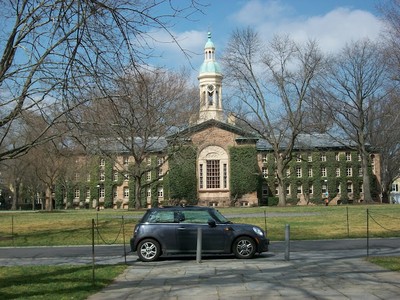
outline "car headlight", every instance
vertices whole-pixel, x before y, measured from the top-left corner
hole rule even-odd
[[[264,236],[263,232],[260,228],[256,227],[253,227],[253,231],[258,235],[260,236]]]

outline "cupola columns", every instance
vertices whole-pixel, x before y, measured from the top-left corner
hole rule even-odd
[[[224,121],[224,117],[222,105],[222,73],[220,67],[215,58],[215,46],[211,39],[211,33],[209,32],[207,41],[204,48],[204,61],[200,68],[198,79],[199,80],[200,100],[200,106],[199,123],[212,119],[220,121]]]

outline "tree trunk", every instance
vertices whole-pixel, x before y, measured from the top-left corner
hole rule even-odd
[[[362,165],[361,163],[363,178],[363,189],[364,199],[365,203],[369,203],[373,202],[373,200],[371,194],[370,182],[370,178],[368,170],[368,155],[365,151],[362,155],[361,160],[362,158]]]
[[[286,206],[286,193],[285,184],[283,179],[284,177],[284,173],[283,162],[281,157],[280,157],[278,158],[277,159],[277,166],[276,173],[277,171],[278,190],[278,195],[279,199],[278,206]]]
[[[142,177],[138,176],[136,177],[135,178],[135,209],[139,209],[142,208],[141,201],[141,191],[142,193],[141,186],[141,178]]]

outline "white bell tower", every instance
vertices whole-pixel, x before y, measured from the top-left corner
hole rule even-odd
[[[204,61],[201,66],[198,78],[199,82],[200,96],[200,104],[199,123],[212,119],[220,121],[224,121],[224,118],[222,104],[222,78],[223,78],[219,64],[215,61],[215,48],[214,44],[211,40],[211,33],[208,31],[208,39],[204,49]]]

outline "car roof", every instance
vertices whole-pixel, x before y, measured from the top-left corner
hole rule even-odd
[[[210,207],[192,206],[165,206],[161,207],[157,207],[148,209],[150,211],[167,210],[203,210],[214,210],[214,208]]]

